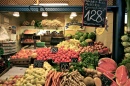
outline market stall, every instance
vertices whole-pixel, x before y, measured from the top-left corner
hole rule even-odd
[[[0,54],[2,58],[0,61],[0,67],[5,67],[3,64],[7,67],[2,69],[2,73],[0,79],[0,86],[129,86],[130,81],[129,77],[130,73],[129,66],[129,34],[124,35],[124,19],[123,17],[125,13],[125,1],[117,0],[102,0],[98,1],[88,0],[83,1],[75,0],[77,1],[69,0],[51,0],[42,2],[38,0],[34,1],[12,1],[6,2],[6,0],[2,2],[0,0],[0,7],[1,15],[0,13],[1,22],[2,26],[6,27],[9,37],[1,42],[1,50],[3,50]],[[63,5],[58,6],[53,5],[49,6],[46,4],[42,6],[41,3],[57,3],[68,3]],[[20,6],[16,6],[19,4]],[[7,13],[4,11],[8,11]]]

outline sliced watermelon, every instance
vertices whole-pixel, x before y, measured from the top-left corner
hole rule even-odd
[[[125,84],[124,86],[130,86],[130,79],[128,79]]]
[[[125,66],[123,65],[122,65],[118,67],[115,74],[116,78],[116,81],[119,86],[124,86],[124,85],[128,79],[128,72]]]
[[[117,64],[116,63],[113,59],[109,58],[101,58],[98,63],[98,67],[105,69],[106,71],[115,72],[117,68]]]
[[[111,79],[113,79],[115,75],[108,71],[103,69],[104,68],[96,67],[96,70],[102,73],[106,76],[107,76]]]

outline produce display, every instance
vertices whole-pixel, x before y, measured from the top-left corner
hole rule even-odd
[[[88,33],[87,31],[86,33],[80,32],[76,32],[74,36],[73,34],[73,38],[78,39],[76,40],[80,40],[80,42],[82,42],[86,40],[87,39],[92,39],[94,42],[96,38],[96,34],[93,32]]]
[[[47,80],[47,76],[50,70],[54,70],[52,66],[47,62],[44,62],[43,67],[44,68],[34,68],[32,64],[27,70],[26,70],[24,75],[17,81],[16,82],[14,86],[43,86],[45,83],[46,78]]]
[[[24,31],[24,34],[32,34],[37,33],[37,30],[33,29],[28,29]]]
[[[62,47],[67,50],[68,49],[72,49],[76,51],[79,51],[80,43],[80,41],[75,39],[71,39],[69,40],[63,41],[58,44],[57,47],[61,48]]]
[[[21,49],[20,51],[15,54],[16,55],[11,56],[11,59],[26,59],[30,57],[28,56],[30,56],[34,53],[36,52],[30,49]]]
[[[36,50],[38,57],[37,55],[37,60],[45,60],[43,61],[52,59],[54,62],[54,63],[67,62],[71,62],[71,58],[78,58],[78,62],[79,60],[80,62],[79,53],[75,51],[70,49],[66,50],[65,50],[62,48],[58,48],[58,52],[57,53],[53,53],[51,52],[51,48],[39,48]]]
[[[64,74],[61,79],[60,85],[58,86],[86,86],[84,82],[83,83],[84,78],[79,72],[75,71],[72,71],[74,72]]]
[[[79,48],[80,50],[79,49],[80,53],[85,52],[96,52],[96,51],[101,54],[110,54],[110,49],[108,47],[104,46],[105,45],[101,42],[94,42],[94,45],[92,46],[81,47]]]
[[[64,73],[62,72],[58,72],[54,70],[55,71],[51,70],[51,72],[50,70],[46,78],[45,86],[60,86],[61,78],[62,77]],[[63,85],[62,84],[62,86],[63,86]]]

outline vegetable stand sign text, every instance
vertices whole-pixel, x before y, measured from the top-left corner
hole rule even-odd
[[[105,25],[106,14],[107,8],[107,0],[85,0],[83,10],[84,8],[83,12],[84,10],[83,15],[83,26],[93,26],[97,27],[101,26],[104,27]]]
[[[51,47],[51,52],[53,53],[57,53],[58,51],[58,47]]]
[[[43,66],[44,61],[40,60],[34,60],[34,67],[37,68],[42,68]]]

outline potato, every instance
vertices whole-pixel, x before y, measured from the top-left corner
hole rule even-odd
[[[102,86],[102,82],[100,78],[96,77],[97,78],[94,78],[95,85],[98,86]]]
[[[82,81],[84,82],[86,86],[95,86],[94,78],[93,80],[91,77],[87,77]]]

